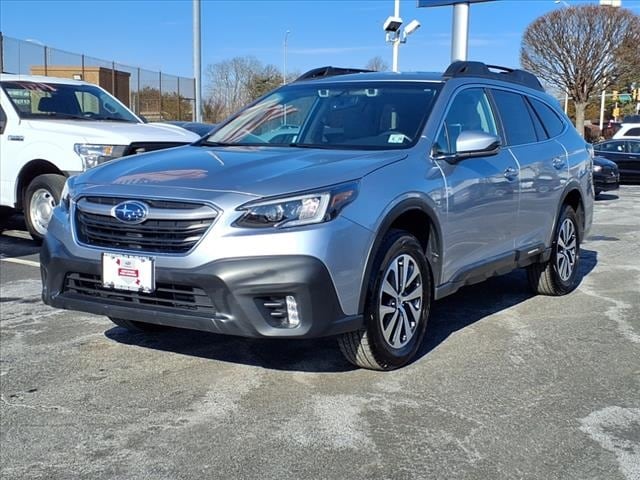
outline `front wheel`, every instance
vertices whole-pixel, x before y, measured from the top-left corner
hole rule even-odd
[[[533,264],[527,267],[528,278],[531,288],[537,293],[552,296],[564,295],[572,291],[577,287],[579,280],[580,250],[580,233],[578,219],[576,213],[571,206],[565,205],[558,220],[554,237],[550,259],[546,262]]]
[[[357,331],[345,333],[338,337],[339,346],[346,359],[358,367],[376,370],[391,370],[404,366],[414,357],[422,342],[426,329],[431,300],[431,274],[422,248],[415,236],[403,231],[393,230],[385,236],[374,264],[374,268],[368,290],[365,311],[365,327]]]
[[[27,187],[24,198],[24,214],[27,228],[33,238],[36,242],[40,243],[44,237],[55,206],[59,203],[61,195],[66,179],[63,175],[55,174],[44,174],[35,177]]]

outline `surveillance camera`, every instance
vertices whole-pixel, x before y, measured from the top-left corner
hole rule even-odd
[[[383,26],[384,31],[389,32],[397,32],[400,28],[402,24],[402,19],[399,17],[389,16],[391,17],[388,17]]]
[[[416,31],[421,25],[419,21],[414,19],[404,28],[405,35],[409,35]]]

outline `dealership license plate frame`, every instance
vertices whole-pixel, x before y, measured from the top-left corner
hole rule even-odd
[[[102,255],[102,284],[103,288],[118,290],[122,290],[146,293],[151,293],[155,291],[155,257],[103,252]]]

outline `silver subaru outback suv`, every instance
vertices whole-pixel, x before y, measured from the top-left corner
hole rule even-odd
[[[335,335],[346,359],[362,368],[388,370],[404,366],[414,357],[426,333],[431,303],[469,284],[525,266],[532,289],[544,295],[564,295],[579,284],[580,245],[592,223],[592,152],[533,74],[490,66],[477,62],[455,62],[443,73],[374,73],[332,68],[317,69],[259,99],[220,125],[214,132],[192,145],[111,161],[67,181],[59,207],[55,209],[41,253],[43,300],[51,306],[109,316],[114,323],[130,330],[149,331],[169,326],[240,336],[304,338]]]

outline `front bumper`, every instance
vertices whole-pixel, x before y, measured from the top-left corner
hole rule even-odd
[[[99,261],[74,257],[53,235],[47,235],[40,253],[44,303],[54,307],[143,322],[246,337],[277,337],[308,338],[332,335],[359,329],[362,324],[362,315],[346,315],[342,309],[328,270],[320,260],[306,255],[287,255],[235,258],[215,261],[190,269],[155,268],[156,284],[170,285],[174,288],[193,288],[203,292],[209,306],[205,313],[197,309],[186,309],[179,302],[171,307],[165,302],[156,302],[136,294],[119,296],[117,291],[103,289],[99,284],[101,266]],[[269,311],[264,308],[264,299],[288,296],[295,297],[300,321],[296,327],[290,328],[275,325]],[[70,277],[94,278],[96,287],[84,292],[69,287]]]
[[[594,187],[596,191],[607,191],[619,189],[619,174],[613,174],[608,173],[599,175],[594,173]]]

